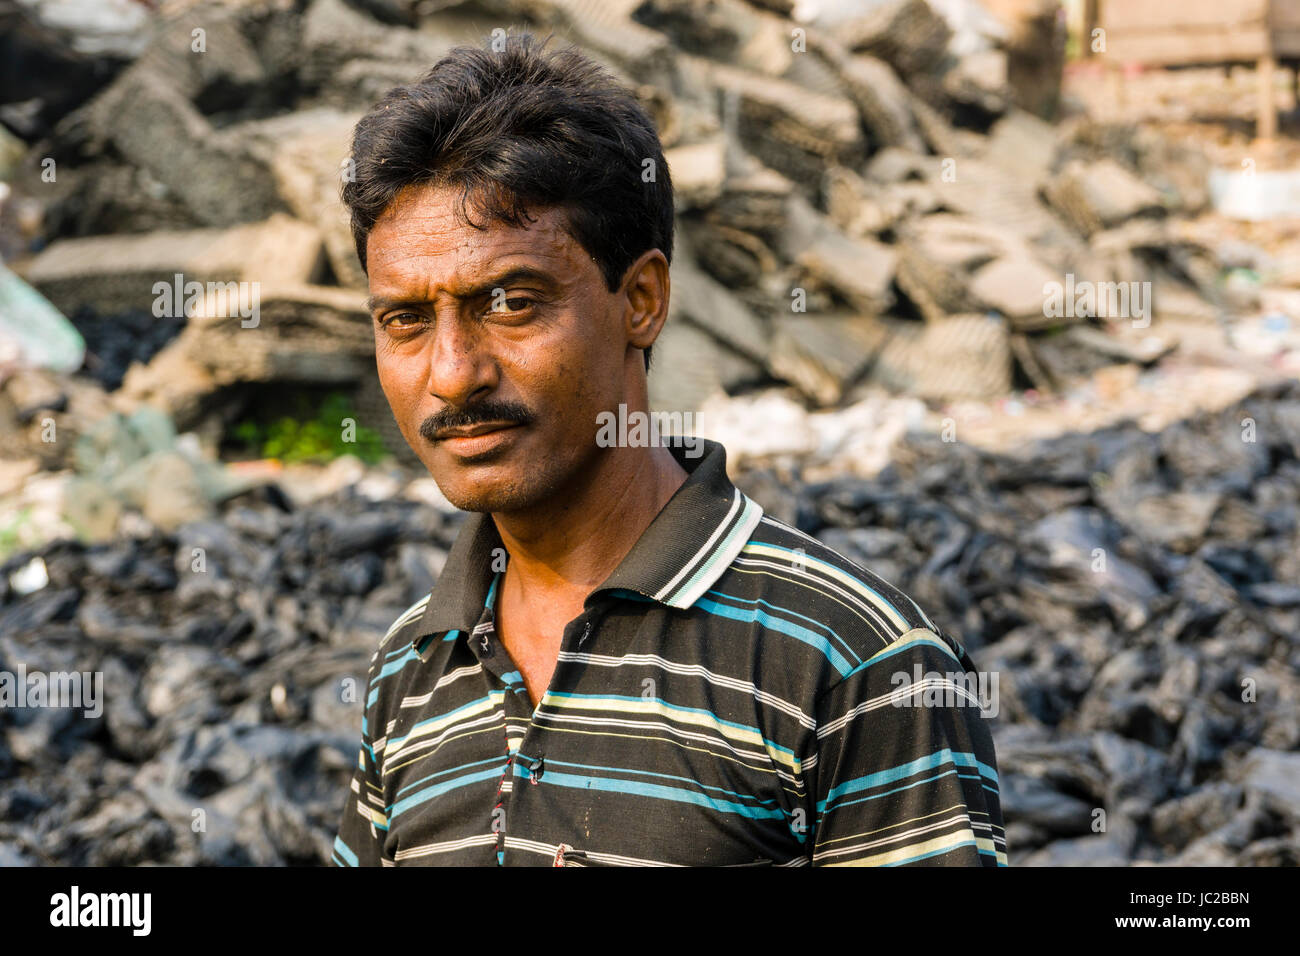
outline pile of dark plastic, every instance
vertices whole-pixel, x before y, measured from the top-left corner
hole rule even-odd
[[[1020,457],[998,457],[937,438],[909,442],[904,454],[874,481],[852,479],[808,487],[762,474],[747,488],[773,515],[798,525],[903,589],[969,649],[978,671],[997,677],[997,715],[993,723],[1011,864],[1116,865],[1137,861],[1202,865],[1295,865],[1300,859],[1300,406],[1300,384],[1292,382],[1152,435],[1130,424],[1037,445]]]
[[[776,517],[799,526],[904,589],[969,650],[979,670],[998,678],[994,734],[1012,865],[1160,863],[1295,866],[1300,848],[1300,383],[1289,383],[1152,435],[1129,424],[1041,444],[1016,457],[996,457],[962,444],[915,436],[881,476],[811,484],[772,470],[746,471],[736,482]],[[79,708],[38,706],[30,697],[0,708],[0,864],[315,864],[326,863],[356,757],[366,665],[373,649],[397,615],[431,588],[460,520],[414,502],[366,500],[350,488],[305,508],[266,487],[228,501],[220,519],[191,522],[172,535],[143,529],[113,544],[88,548],[67,542],[12,557],[0,570],[0,673],[102,673],[102,693]],[[49,582],[32,589],[30,567],[40,557]]]

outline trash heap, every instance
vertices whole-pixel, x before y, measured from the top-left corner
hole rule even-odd
[[[979,423],[962,419],[957,442],[918,434],[924,404],[995,398],[1023,386],[1049,396],[1108,366],[1136,372],[1254,306],[1258,291],[1220,278],[1259,265],[1249,245],[1228,246],[1194,218],[1207,206],[1205,159],[1151,130],[1073,118],[1053,123],[1051,16],[1008,27],[972,1],[821,2],[801,21],[788,0],[228,0],[163,0],[156,12],[130,0],[85,0],[94,17],[56,21],[0,0],[0,71],[23,64],[0,98],[0,165],[19,164],[10,196],[0,195],[0,256],[72,323],[83,342],[0,328],[0,671],[102,673],[103,714],[36,706],[0,707],[0,864],[326,863],[355,758],[365,666],[381,634],[435,582],[461,521],[429,480],[340,459],[319,474],[219,468],[211,452],[241,409],[276,387],[355,388],[359,425],[384,432],[394,453],[409,454],[377,385],[361,275],[338,194],[354,122],[387,88],[416,78],[450,48],[517,26],[576,42],[637,91],[659,125],[679,202],[671,319],[656,347],[650,385],[656,407],[681,412],[764,385],[753,409],[769,454],[734,455],[737,483],[769,510],[901,586],[1001,681],[996,734],[1011,863],[1295,864],[1300,859],[1297,671],[1300,388],[1280,383],[1154,433],[1130,423],[995,453],[970,440]],[[1051,314],[1051,284],[1150,282],[1144,315]],[[259,283],[256,322],[222,307],[226,285]],[[1132,375],[1114,376],[1119,403],[1150,413]],[[6,275],[4,300],[32,300]],[[1264,349],[1291,331],[1260,326]],[[870,466],[848,475],[837,455]]]
[[[1013,454],[988,454],[969,443],[913,435],[875,478],[842,477],[810,482],[799,472],[757,471],[741,482],[769,513],[803,529],[905,590],[969,650],[978,671],[998,675],[998,711],[993,727],[1012,865],[1123,865],[1137,861],[1186,865],[1295,865],[1300,853],[1300,585],[1300,384],[1291,379],[1222,410],[1175,423],[1153,436],[1133,423],[1043,442]]]
[[[968,648],[979,670],[997,675],[995,737],[1011,864],[1296,865],[1300,860],[1300,648],[1300,386],[1293,382],[1151,435],[1132,424],[1064,437],[1012,456],[916,436],[877,477],[805,481],[799,473],[744,469],[735,480],[765,508],[902,587]],[[107,544],[53,543],[0,564],[0,672],[101,672],[101,715],[65,708],[17,707],[0,711],[0,864],[306,864],[327,862],[356,756],[366,665],[379,637],[402,611],[431,590],[461,522],[425,477],[406,485],[338,463],[310,493],[301,483],[263,484],[225,499],[219,514],[165,531],[148,521]]]
[[[366,668],[378,638],[401,612],[430,590],[454,537],[456,521],[417,497],[362,483],[308,504],[264,484],[228,500],[220,515],[164,531],[149,521],[109,543],[87,547],[67,539],[5,563],[0,598],[0,673],[101,673],[100,709],[24,706],[0,708],[0,864],[133,865],[149,861],[191,865],[303,865],[328,863],[357,747]]]
[[[224,411],[241,384],[270,380],[359,386],[359,405],[400,455],[406,451],[369,373],[372,347],[362,305],[364,284],[338,195],[354,122],[385,90],[415,78],[456,44],[481,43],[496,29],[527,28],[578,43],[636,91],[657,122],[680,203],[672,317],[659,344],[650,390],[657,408],[689,412],[711,394],[784,383],[813,408],[844,406],[879,385],[926,399],[991,398],[1017,385],[1049,394],[1099,366],[1125,360],[1147,365],[1178,346],[1173,319],[1215,322],[1226,307],[1214,244],[1179,225],[1206,206],[1206,161],[1145,129],[1109,127],[1078,118],[1054,127],[1017,103],[1043,110],[1044,79],[1027,33],[1041,18],[1009,28],[971,0],[820,3],[812,20],[794,20],[790,2],[731,0],[510,0],[433,4],[402,0],[171,0],[141,28],[93,37],[127,64],[95,95],[72,107],[31,99],[26,168],[33,177],[53,160],[58,180],[28,186],[43,202],[47,248],[21,264],[21,273],[67,315],[103,338],[115,323],[137,329],[157,299],[152,286],[179,274],[200,283],[259,282],[264,312],[256,329],[203,301],[171,341],[136,335],[137,355],[110,341],[111,373],[100,376],[120,412],[146,401],[169,413],[183,432]],[[1070,276],[1096,283],[1152,281],[1154,298],[1143,316],[1048,315],[1045,285]]]

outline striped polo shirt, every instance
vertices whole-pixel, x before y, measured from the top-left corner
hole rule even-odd
[[[728,480],[723,446],[697,438],[705,454],[689,458],[683,445],[669,448],[689,476],[566,630],[549,688],[533,709],[524,681],[494,629],[494,603],[508,556],[489,514],[468,515],[433,591],[396,620],[370,661],[358,761],[332,856],[337,865],[609,866],[614,865],[1007,865],[992,735],[972,688],[974,667],[965,650],[898,589],[815,539],[767,515]]]

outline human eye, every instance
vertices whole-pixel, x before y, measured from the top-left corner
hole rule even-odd
[[[393,334],[398,334],[408,331],[424,322],[423,317],[416,313],[407,311],[392,313],[382,318],[380,322],[381,328]]]
[[[527,317],[535,307],[536,301],[532,296],[521,293],[513,293],[502,296],[497,296],[490,302],[486,311],[487,315],[500,317],[508,320]]]

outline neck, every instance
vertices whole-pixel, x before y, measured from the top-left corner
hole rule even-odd
[[[578,602],[602,583],[619,564],[666,503],[687,478],[687,473],[665,447],[611,448],[596,458],[594,467],[584,470],[580,485],[553,496],[545,505],[523,514],[493,514],[493,520],[509,555],[507,575],[523,593],[549,595]]]

